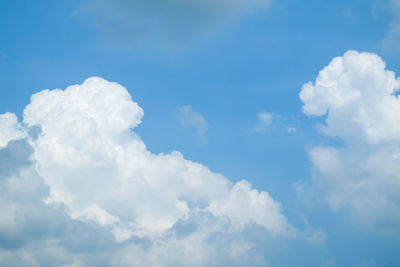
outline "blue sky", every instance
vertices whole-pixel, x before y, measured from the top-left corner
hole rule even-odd
[[[335,113],[336,103],[327,103],[328,113],[303,113],[302,108],[306,103],[321,105],[317,100],[303,100],[298,97],[303,85],[317,78],[320,71],[336,57],[343,57],[348,50],[364,51],[378,55],[396,75],[400,72],[399,27],[400,3],[395,0],[311,1],[288,0],[252,1],[177,1],[103,1],[34,1],[2,1],[0,13],[0,113],[15,113],[25,128],[32,125],[23,115],[23,110],[30,102],[31,95],[45,89],[66,88],[71,85],[83,83],[88,77],[97,76],[124,86],[144,111],[143,123],[134,128],[152,154],[180,151],[186,159],[203,164],[215,173],[220,173],[234,183],[246,178],[254,189],[268,192],[274,200],[282,204],[284,215],[293,227],[302,231],[309,227],[325,238],[319,243],[308,242],[303,238],[278,237],[254,242],[250,255],[262,255],[265,259],[261,266],[397,266],[400,261],[399,219],[378,218],[376,223],[368,223],[362,214],[382,209],[377,203],[376,209],[361,211],[355,203],[376,194],[386,196],[393,211],[400,209],[398,175],[391,175],[391,167],[384,164],[385,170],[368,168],[363,175],[382,178],[384,182],[371,178],[363,195],[350,196],[335,193],[340,199],[339,209],[327,198],[337,184],[331,182],[321,187],[317,181],[324,181],[332,173],[314,172],[319,163],[310,159],[309,151],[317,147],[334,147],[345,162],[363,155],[368,159],[375,149],[393,148],[396,152],[383,154],[387,162],[399,163],[394,157],[399,146],[397,137],[382,135],[370,137],[385,141],[377,148],[375,142],[358,145],[347,145],[360,135],[343,133],[341,127],[352,130],[353,124],[338,116],[350,115],[353,109],[339,109]],[[41,265],[62,262],[54,259],[47,259],[31,245],[36,237],[16,248],[4,239],[6,230],[1,230],[0,246],[11,262],[17,261],[12,256],[24,250]],[[398,114],[392,112],[394,118],[384,125],[378,124],[387,118],[371,116],[372,126],[397,135],[397,128],[388,124],[397,121]],[[299,190],[299,184],[307,184],[323,196],[309,197]],[[345,166],[339,177],[333,179],[352,182],[353,175]],[[75,253],[81,253],[77,247],[61,247],[70,258]],[[395,189],[388,194],[388,189],[372,189],[377,181]],[[355,86],[339,90],[355,90],[369,99],[368,92]],[[257,119],[260,112],[267,112],[272,118],[267,122]],[[327,135],[317,125],[328,124],[334,134]],[[44,177],[45,184],[53,191],[51,179]],[[112,259],[116,247],[105,248]],[[365,55],[360,53],[356,64],[363,64]],[[190,106],[189,114],[182,114],[183,106]],[[92,259],[82,259],[84,265],[94,264]],[[74,205],[55,199],[71,209]],[[103,231],[96,229],[91,239]],[[363,84],[354,78],[350,84]],[[378,59],[369,59],[375,67]],[[136,236],[125,242],[134,243]],[[124,265],[110,261],[108,265]],[[221,260],[217,265],[229,264]],[[161,264],[172,264],[163,259]]]

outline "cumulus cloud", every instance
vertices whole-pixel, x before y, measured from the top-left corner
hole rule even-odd
[[[24,133],[21,128],[21,126],[18,122],[18,119],[16,115],[11,113],[7,113],[3,114],[0,114],[0,147],[2,147],[6,146],[9,141],[14,139],[18,139],[24,137]]]
[[[186,127],[189,126],[193,127],[196,131],[197,136],[199,143],[204,144],[206,141],[206,135],[208,127],[208,124],[204,117],[204,116],[199,113],[193,111],[191,106],[190,105],[186,105],[178,108],[179,115],[179,119],[182,126]]]
[[[143,111],[123,86],[95,77],[86,80],[83,84],[71,86],[64,90],[44,90],[32,96],[30,104],[24,109],[23,124],[18,123],[13,115],[5,114],[0,139],[9,141],[0,148],[0,191],[0,205],[2,209],[0,224],[0,265],[46,265],[97,266],[101,265],[124,266],[221,266],[265,265],[266,259],[257,247],[275,238],[281,239],[300,238],[310,240],[320,233],[308,229],[303,232],[293,227],[282,213],[282,206],[267,193],[252,188],[249,182],[243,180],[235,184],[220,174],[214,173],[201,164],[187,160],[177,151],[167,154],[152,154],[133,130],[141,122]]]
[[[400,100],[397,95],[400,89],[400,79],[396,77],[394,72],[386,69],[386,65],[380,57],[371,53],[361,53],[354,51],[348,51],[344,56],[335,58],[318,75],[314,83],[310,82],[304,85],[299,96],[303,103],[303,112],[310,116],[324,116],[325,122],[319,128],[325,135],[342,139],[344,143],[343,147],[333,147],[321,146],[313,148],[309,153],[313,168],[313,182],[311,187],[304,186],[303,190],[311,190],[315,193],[334,210],[346,208],[359,222],[383,231],[398,230],[400,225]]]
[[[258,125],[251,131],[254,132],[261,132],[266,130],[268,126],[272,123],[273,119],[273,115],[270,113],[264,111],[257,113]]]
[[[95,25],[102,30],[111,39],[126,42],[149,42],[155,45],[160,45],[160,42],[166,44],[173,45],[190,40],[196,39],[258,9],[266,7],[270,0],[167,0],[160,1],[158,0],[143,1],[135,0],[131,1],[125,0],[101,0],[99,1],[89,0],[85,6],[84,11],[91,16]]]

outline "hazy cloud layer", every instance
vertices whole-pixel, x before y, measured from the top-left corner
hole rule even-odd
[[[267,192],[254,190],[246,180],[233,184],[221,174],[212,173],[206,166],[184,159],[181,153],[153,154],[148,151],[142,141],[131,129],[141,123],[143,111],[122,86],[94,77],[86,80],[83,84],[71,86],[64,90],[44,90],[32,96],[30,104],[25,108],[23,126],[19,124],[13,115],[6,114],[1,139],[10,141],[0,147],[1,162],[7,163],[0,165],[0,206],[2,210],[0,224],[0,264],[54,266],[60,265],[87,266],[222,266],[266,265],[267,260],[262,248],[275,240],[302,238],[312,241],[319,241],[322,234],[310,229],[304,232],[295,229],[282,214],[281,204],[271,198]]]
[[[396,54],[400,53],[399,43],[400,41],[400,1],[398,0],[387,0],[385,1],[376,1],[377,5],[384,5],[386,10],[388,11],[385,15],[388,13],[392,18],[392,20],[388,29],[388,32],[386,37],[383,42],[383,45],[386,53],[391,54]]]
[[[379,231],[398,231],[400,223],[400,100],[397,95],[400,88],[400,79],[396,77],[394,72],[385,69],[386,65],[379,56],[371,53],[361,53],[354,51],[349,51],[342,57],[334,58],[327,67],[321,70],[314,83],[310,82],[303,86],[300,97],[304,104],[303,109],[304,113],[310,116],[325,116],[325,122],[320,128],[323,133],[328,136],[341,138],[344,142],[344,147],[329,147],[323,146],[312,148],[309,154],[313,165],[313,182],[311,187],[303,186],[302,190],[310,190],[330,205],[333,210],[345,208],[349,211],[353,218],[366,225],[374,227]]]
[[[138,43],[142,42],[151,43],[156,46],[175,45],[188,41],[196,39],[216,30],[241,17],[258,9],[266,7],[270,0],[161,0],[150,0],[146,1],[134,0],[101,0],[99,1],[89,0],[83,9],[84,13],[89,14],[92,18],[95,25],[99,28],[112,40],[127,43]]]

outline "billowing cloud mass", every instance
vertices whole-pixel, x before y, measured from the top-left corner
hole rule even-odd
[[[310,116],[324,116],[326,122],[319,127],[326,136],[341,138],[344,144],[340,147],[333,147],[321,146],[311,149],[310,156],[313,166],[313,181],[312,186],[308,187],[324,201],[328,203],[333,210],[344,208],[348,210],[355,219],[364,224],[385,232],[399,229],[400,223],[400,102],[398,95],[400,88],[400,79],[396,77],[394,72],[386,69],[386,65],[380,57],[371,53],[361,53],[354,51],[348,51],[344,56],[335,58],[319,74],[314,83],[310,82],[304,85],[299,96],[304,104],[303,109],[304,113]]]
[[[149,42],[155,45],[163,45],[167,44],[172,45],[186,41],[196,39],[225,25],[241,17],[258,9],[266,7],[270,0],[161,0],[149,0],[145,1],[135,0],[101,0],[99,1],[89,0],[84,9],[87,14],[91,15],[96,26],[102,30],[111,39],[115,41],[132,42]]]
[[[294,228],[282,213],[282,206],[266,192],[256,191],[245,179],[235,184],[220,174],[214,173],[201,164],[187,160],[177,151],[167,154],[154,154],[148,151],[139,136],[132,131],[141,121],[144,112],[132,99],[127,90],[118,84],[94,77],[86,80],[83,84],[71,86],[64,90],[45,90],[33,95],[23,114],[23,123],[18,122],[15,115],[9,114],[1,115],[0,148],[0,205],[1,209],[0,232],[0,265],[47,266],[104,266],[246,266],[265,265],[267,260],[257,246],[264,246],[273,239],[306,238],[319,239],[315,232],[302,232]]]

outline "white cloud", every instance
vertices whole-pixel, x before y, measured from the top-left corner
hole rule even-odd
[[[6,146],[9,141],[14,139],[18,139],[24,137],[24,133],[21,129],[21,125],[18,123],[18,119],[16,115],[11,113],[6,113],[4,114],[0,114],[0,148]]]
[[[0,222],[0,263],[5,265],[19,261],[23,265],[52,265],[96,266],[103,264],[114,266],[197,266],[224,265],[237,266],[265,264],[265,260],[255,247],[259,245],[249,232],[256,231],[264,242],[273,238],[295,238],[314,239],[320,232],[308,231],[302,232],[294,228],[283,215],[280,203],[272,199],[267,192],[256,191],[246,180],[233,184],[224,176],[211,172],[206,166],[184,159],[181,153],[175,151],[169,154],[153,154],[147,150],[142,140],[132,130],[141,122],[143,111],[123,86],[95,77],[86,80],[83,84],[71,86],[64,90],[45,90],[32,96],[31,103],[24,109],[24,126],[18,129],[26,132],[24,140],[19,134],[0,151],[0,168],[0,206],[2,210]],[[33,127],[40,127],[41,133],[35,136],[28,130]],[[1,138],[8,138],[8,131],[3,132]],[[13,127],[18,123],[11,118]]]
[[[250,223],[255,223],[264,227],[269,231],[273,233],[284,234],[295,234],[291,225],[287,224],[286,219],[282,214],[281,216],[282,209],[281,205],[273,200],[267,192],[259,192],[251,188],[251,186],[248,182],[243,180],[235,184],[226,199],[212,200],[208,209],[214,214],[220,216],[226,216],[236,221],[240,231],[247,225]],[[277,216],[272,217],[264,212],[262,212],[268,209],[272,209]],[[248,207],[253,207],[250,209],[246,208]]]
[[[297,132],[297,128],[295,127],[288,127],[287,130],[288,133],[293,133]]]
[[[264,111],[257,113],[258,125],[251,131],[254,132],[261,132],[266,130],[268,126],[272,123],[273,119],[273,115],[270,113]]]
[[[185,127],[188,126],[195,128],[198,139],[198,141],[203,145],[206,141],[206,135],[208,127],[208,125],[204,117],[204,116],[199,113],[193,111],[191,106],[187,105],[178,108],[179,114],[179,118],[181,125]]]
[[[398,100],[394,94],[400,89],[400,80],[395,78],[395,72],[385,70],[385,64],[377,55],[369,53],[360,53],[353,51],[349,51],[344,56],[333,59],[329,65],[320,72],[314,84],[310,82],[303,86],[300,97],[304,104],[303,108],[304,114],[319,116],[327,114],[326,124],[323,128],[324,133],[330,136],[337,136],[348,142],[356,142],[360,141],[372,144],[376,144],[388,141],[400,141],[400,116],[399,118],[400,106]]]
[[[267,6],[270,0],[188,0],[184,1],[178,0],[168,0],[162,1],[152,0],[144,1],[134,0],[130,1],[124,0],[101,0],[99,1],[89,0],[83,11],[91,15],[96,26],[102,30],[111,39],[126,42],[149,42],[155,45],[173,45],[190,40],[196,39],[225,25],[245,15]]]
[[[355,51],[348,51],[344,56],[333,59],[330,64],[321,71],[314,83],[310,82],[303,86],[300,97],[304,104],[303,109],[304,113],[311,116],[325,116],[325,124],[320,128],[325,135],[341,138],[344,142],[344,147],[316,147],[310,150],[310,159],[313,165],[313,183],[311,188],[302,188],[314,192],[334,210],[347,208],[355,219],[369,226],[382,226],[375,229],[382,231],[397,230],[400,224],[400,100],[396,95],[400,88],[400,79],[395,77],[395,73],[385,69],[386,65],[379,56],[371,53],[359,53]]]

